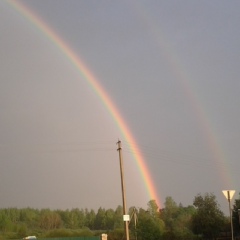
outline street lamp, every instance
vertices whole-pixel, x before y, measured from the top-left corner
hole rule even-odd
[[[233,196],[235,192],[235,190],[224,190],[222,191],[225,197],[227,198],[229,205],[230,220],[231,224],[231,230],[232,240],[234,239],[233,236],[233,230],[232,215],[231,207],[230,203]]]

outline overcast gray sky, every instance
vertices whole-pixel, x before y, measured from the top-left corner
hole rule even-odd
[[[238,198],[240,175],[240,160],[239,96],[240,82],[238,78],[240,66],[240,2],[215,0],[209,1],[168,1],[129,1],[91,0],[83,1],[67,0],[24,0],[20,1],[37,15],[64,40],[94,74],[119,110],[136,140],[151,175],[161,202],[168,196],[172,196],[175,201],[184,205],[193,204],[193,198],[199,193],[215,193],[223,211],[227,210],[227,203],[221,191],[227,189],[234,189]],[[0,207],[70,208],[75,207],[83,208],[116,207],[121,203],[121,195],[119,166],[116,142],[123,134],[96,93],[73,65],[49,38],[6,1],[1,1],[0,42],[0,164],[0,188],[1,196]],[[123,153],[128,206],[146,207],[149,195],[130,147],[131,143],[123,139]]]

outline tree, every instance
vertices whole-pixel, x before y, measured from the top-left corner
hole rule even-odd
[[[221,211],[215,195],[207,193],[203,196],[199,194],[195,197],[195,198],[193,203],[196,208],[196,211],[192,218],[192,229],[195,234],[201,235],[206,238],[214,238],[218,236],[224,227],[225,222],[225,218],[223,212]]]
[[[65,223],[67,228],[73,229],[77,229],[78,227],[78,217],[76,213],[72,210],[71,211],[67,210],[66,214]]]
[[[22,238],[26,236],[27,236],[27,228],[26,224],[19,224],[17,230],[17,234],[18,238]]]
[[[20,218],[20,211],[16,208],[9,208],[5,211],[8,211],[6,212],[8,216],[12,223],[16,223],[15,224],[19,222]]]
[[[155,240],[159,240],[161,237],[163,233],[164,225],[163,221],[155,216],[156,215],[150,215],[152,214],[148,212],[150,211],[145,211],[144,209],[140,209],[139,212],[138,216],[137,233],[138,239],[143,240],[149,240],[147,239]]]
[[[174,220],[175,220],[177,215],[178,209],[176,202],[174,201],[172,197],[166,197],[164,205],[164,209],[162,209],[160,210],[161,218],[164,222],[166,226],[166,230],[169,232],[173,233],[174,227]]]
[[[29,228],[34,228],[38,226],[38,223],[39,213],[40,215],[39,210],[34,209],[30,208],[24,208],[20,210],[19,211],[19,222],[21,222],[25,223],[28,227]]]
[[[123,207],[119,205],[116,209],[115,212],[114,225],[114,229],[122,229],[124,228],[123,215]]]
[[[39,221],[39,227],[45,230],[50,230],[60,228],[62,224],[61,216],[56,212],[53,212],[48,209],[43,209],[45,210],[42,210]]]
[[[240,199],[235,199],[235,201],[233,205],[233,214],[232,212],[233,225],[234,235],[240,235],[240,211],[239,213],[240,207]]]
[[[94,227],[94,226],[96,215],[95,211],[94,211],[92,208],[89,212],[88,209],[85,209],[85,223],[86,227],[90,228],[88,229],[93,229]]]
[[[147,210],[150,215],[154,218],[158,218],[159,216],[158,208],[159,208],[155,200],[151,200],[146,204],[148,205],[148,209]]]
[[[192,215],[194,211],[194,207],[193,206],[183,207],[182,204],[177,205],[177,204],[173,199],[172,197],[166,197],[166,198],[163,209],[160,209],[160,218],[164,221],[165,225],[165,230],[164,235],[165,239],[171,239],[190,238],[193,234],[190,228],[190,223]]]
[[[0,230],[4,233],[11,230],[12,227],[12,223],[10,219],[7,214],[3,211],[1,211],[0,218]]]
[[[105,213],[106,211],[105,209],[100,207],[98,210],[97,215],[96,213],[95,224],[95,229],[98,230],[105,230],[106,228],[106,217]]]
[[[106,215],[106,230],[113,230],[114,226],[114,216],[115,214],[113,209],[110,209],[106,210],[105,217]]]
[[[177,238],[178,239],[191,239],[193,236],[194,235],[191,229],[191,223],[192,217],[195,211],[195,208],[192,206],[184,207],[180,205],[179,204],[178,209],[175,220],[174,223],[173,231],[174,229],[174,234]]]
[[[82,209],[78,211],[78,217],[79,221],[78,219],[79,224],[79,228],[83,228],[85,225],[85,221],[86,221],[85,217],[85,213],[83,209]]]

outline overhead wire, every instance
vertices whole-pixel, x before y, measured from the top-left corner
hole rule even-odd
[[[103,140],[98,140],[94,141],[86,141],[66,143],[40,143],[6,144],[0,144],[0,153],[5,152],[13,152],[42,153],[46,153],[85,152],[113,152],[117,150],[116,143],[110,140],[109,141]],[[142,155],[148,162],[153,161],[158,161],[162,163],[175,164],[183,166],[199,166],[203,168],[209,167],[216,168],[216,163],[209,158],[203,157],[196,155],[186,153],[169,151],[156,149],[154,147],[141,144],[136,145],[134,143],[123,140],[122,143],[122,152],[131,155]],[[234,169],[237,169],[233,166],[230,166]],[[220,166],[223,163],[219,163]]]
[[[146,159],[151,161],[154,160],[158,160],[162,162],[160,163],[166,162],[170,164],[175,164],[187,166],[200,166],[203,168],[210,167],[215,168],[217,163],[210,158],[206,157],[202,157],[198,155],[188,154],[189,153],[175,152],[163,150],[160,150],[153,147],[140,144],[137,146],[136,144],[125,141],[123,141],[123,152],[130,154],[138,154],[142,155]],[[236,170],[236,168],[230,164],[228,165],[232,167],[232,168]],[[223,163],[219,162],[218,164],[222,166],[223,166]]]

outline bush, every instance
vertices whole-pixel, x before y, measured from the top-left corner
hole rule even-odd
[[[87,228],[75,230],[65,229],[65,228],[63,229],[58,229],[52,230],[46,233],[44,237],[49,238],[68,237],[86,237],[93,236],[93,233]]]

